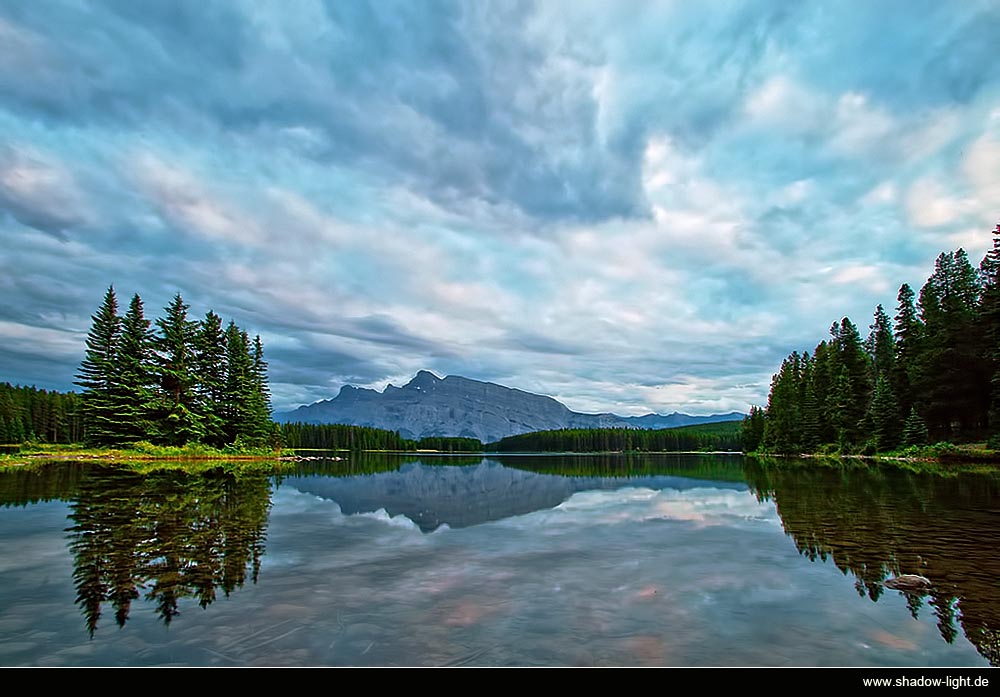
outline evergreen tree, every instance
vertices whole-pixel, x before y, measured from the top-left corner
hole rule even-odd
[[[902,438],[904,445],[911,446],[921,446],[928,444],[929,436],[925,421],[920,417],[915,408],[911,408],[910,412],[904,424]]]
[[[251,388],[251,397],[249,405],[249,429],[248,436],[255,445],[261,445],[268,440],[272,432],[271,405],[267,374],[267,364],[263,356],[263,346],[260,336],[256,335],[252,345]]]
[[[871,362],[874,380],[881,376],[891,377],[894,369],[896,348],[890,320],[880,303],[876,308],[868,339],[866,345]]]
[[[845,316],[838,325],[834,324],[831,330],[832,340],[830,361],[832,374],[836,376],[827,402],[827,415],[834,427],[838,443],[841,447],[859,444],[863,441],[862,422],[871,394],[869,362],[856,326]]]
[[[923,333],[923,326],[918,316],[915,304],[915,295],[909,284],[903,284],[899,290],[897,298],[897,313],[895,317],[895,357],[893,375],[894,388],[900,403],[903,413],[908,413],[914,404],[913,385],[917,384],[920,358],[921,341]]]
[[[119,422],[115,410],[114,392],[117,382],[117,356],[121,331],[121,320],[118,314],[117,299],[112,285],[106,292],[103,303],[92,317],[92,325],[86,341],[86,352],[77,374],[76,384],[83,388],[83,403],[86,422],[86,441],[96,445],[116,444],[119,436],[118,429]]]
[[[988,410],[989,431],[995,436],[1000,434],[1000,223],[994,231],[993,247],[983,259],[980,266],[980,277],[982,285],[979,312],[979,333],[982,343],[982,357],[984,368],[990,377],[990,398]]]
[[[751,406],[749,412],[743,421],[741,435],[743,452],[754,452],[758,450],[763,439],[766,419],[764,410],[757,406]]]
[[[187,311],[189,307],[178,293],[165,309],[166,317],[155,320],[160,332],[156,338],[157,358],[157,368],[162,394],[161,438],[165,443],[181,445],[190,442],[199,442],[205,434],[203,421],[198,409],[198,399],[195,389],[196,381],[194,347],[197,331],[197,323],[187,320]]]
[[[199,324],[194,344],[194,362],[197,379],[196,389],[205,432],[205,441],[213,446],[220,447],[226,443],[226,422],[224,401],[226,390],[226,336],[222,328],[222,318],[210,310]]]
[[[156,320],[157,333],[145,317],[141,298],[135,293],[124,318],[119,317],[114,287],[109,288],[101,308],[94,314],[85,357],[78,372],[77,383],[85,389],[82,396],[0,385],[0,439],[18,442],[35,437],[53,442],[79,441],[84,435],[89,442],[101,445],[126,444],[145,439],[172,445],[201,442],[219,446],[234,442],[279,443],[283,435],[271,420],[270,395],[262,341],[258,335],[251,346],[249,337],[232,322],[223,332],[221,318],[210,310],[202,323],[186,319],[189,307],[178,293],[165,311],[165,316]]]
[[[156,439],[155,421],[156,397],[154,388],[155,380],[152,373],[153,337],[149,320],[145,319],[143,306],[140,296],[135,294],[123,319],[119,350],[116,360],[117,368],[117,381],[114,391],[114,402],[116,426],[116,444]]]
[[[794,452],[800,449],[799,433],[800,425],[800,374],[801,360],[798,352],[793,352],[789,358],[784,361],[778,374],[773,377],[771,392],[769,396],[763,442],[766,449],[778,452]]]
[[[982,359],[977,332],[976,313],[980,291],[979,280],[964,251],[960,249],[955,252],[939,255],[935,265],[935,271],[921,290],[919,303],[926,336],[920,355],[917,386],[925,401],[921,411],[927,420],[928,428],[934,436],[947,438],[977,431],[985,420],[989,402],[988,371]]]
[[[254,389],[253,362],[249,352],[248,337],[234,322],[230,322],[225,332],[226,354],[226,386],[223,400],[224,430],[228,442],[235,442],[239,436],[247,437],[251,420],[251,405]]]
[[[899,443],[902,427],[898,404],[887,375],[880,375],[877,380],[873,396],[866,415],[866,423],[871,445],[876,452],[884,452],[894,449]]]

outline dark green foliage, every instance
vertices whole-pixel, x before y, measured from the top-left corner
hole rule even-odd
[[[403,438],[396,432],[377,428],[338,424],[285,423],[280,425],[282,438],[286,447],[297,449],[359,450],[414,450],[416,444]]]
[[[101,306],[92,317],[93,323],[86,341],[86,352],[77,375],[76,384],[83,388],[82,394],[87,427],[86,438],[89,443],[100,445],[115,443],[118,437],[118,420],[114,398],[117,381],[117,354],[121,329],[121,320],[118,314],[118,306],[114,288],[109,287]]]
[[[420,439],[416,444],[416,448],[422,450],[432,450],[442,452],[482,452],[484,449],[483,443],[477,439],[473,438],[453,437],[426,437]]]
[[[157,332],[151,331],[150,321],[145,318],[141,299],[135,294],[124,318],[118,316],[114,288],[109,288],[103,304],[94,317],[87,343],[87,353],[79,371],[77,383],[85,389],[82,394],[86,440],[97,445],[125,445],[139,441],[175,446],[199,442],[218,447],[230,444],[255,448],[280,445],[280,433],[272,422],[267,372],[262,343],[258,336],[251,347],[247,334],[233,323],[223,333],[221,317],[210,311],[202,322],[187,320],[188,307],[179,293],[156,322]],[[0,408],[0,435],[23,441],[23,417],[5,416]]]
[[[486,446],[488,451],[503,452],[625,452],[641,451],[654,452],[705,451],[737,451],[741,449],[741,438],[742,424],[738,422],[725,422],[656,430],[619,428],[607,429],[564,429],[536,432],[507,437]]]
[[[908,412],[914,402],[913,386],[917,383],[918,361],[920,356],[923,333],[923,325],[918,316],[915,304],[915,294],[908,284],[903,284],[899,290],[897,298],[897,313],[895,317],[895,358],[893,366],[893,375],[894,387],[904,413]]]
[[[995,436],[1000,436],[1000,223],[994,231],[993,246],[981,262],[980,273],[982,288],[980,300],[979,331],[982,342],[982,358],[985,372],[990,376],[990,400],[988,408],[988,419],[990,432]]]
[[[205,433],[205,442],[216,447],[226,444],[225,415],[224,417],[227,372],[226,349],[226,339],[222,327],[222,318],[211,310],[199,324],[194,342],[194,366],[199,379],[195,389],[198,396]]]
[[[900,286],[894,331],[881,304],[876,309],[868,338],[863,344],[854,324],[846,317],[831,327],[831,340],[817,345],[812,357],[792,352],[772,380],[761,448],[773,452],[836,450],[843,452],[883,452],[904,445],[927,443],[929,439],[967,441],[1000,435],[1000,257],[1000,225],[993,246],[976,273],[963,249],[941,254],[916,303],[914,291],[906,284]]]
[[[875,390],[867,411],[865,425],[875,452],[884,452],[894,449],[899,443],[902,426],[898,403],[890,382],[887,376],[881,375],[877,378]]]
[[[941,254],[936,261],[934,272],[920,292],[919,302],[925,337],[917,363],[917,407],[925,419],[932,436],[942,439],[949,439],[980,430],[985,424],[989,403],[989,372],[983,360],[977,318],[980,289],[979,280],[964,251],[960,249],[953,253]]]
[[[768,417],[765,424],[762,442],[764,448],[771,451],[787,453],[798,451],[801,446],[799,439],[800,435],[800,424],[803,392],[800,387],[802,383],[802,362],[798,353],[794,352],[782,364],[780,371],[773,379],[767,407]]]
[[[910,446],[918,446],[927,445],[929,438],[928,430],[924,421],[917,412],[915,407],[912,407],[903,427],[902,440],[903,445]]]
[[[741,438],[742,448],[744,452],[754,452],[758,450],[763,439],[766,421],[764,409],[757,406],[751,406],[748,414],[744,419],[742,423]]]
[[[8,383],[0,383],[0,444],[16,444],[31,440],[52,443],[73,443],[82,441],[84,432],[83,401],[81,395],[74,393],[61,393],[29,387],[13,386]]]
[[[873,377],[876,381],[881,375],[891,378],[894,370],[896,346],[889,318],[880,303],[876,308],[868,339],[866,345],[872,367]]]
[[[122,329],[117,358],[117,381],[112,393],[114,408],[116,443],[121,443],[152,440],[151,434],[155,433],[154,423],[156,407],[155,377],[151,369],[153,357],[153,337],[150,327],[150,321],[145,318],[141,299],[136,293],[122,322]]]
[[[202,441],[206,434],[199,407],[195,386],[198,381],[196,376],[195,343],[197,332],[197,323],[187,320],[187,311],[189,307],[178,293],[166,310],[166,317],[155,320],[160,333],[155,340],[157,358],[156,371],[160,382],[162,405],[159,422],[161,426],[160,441],[166,444],[173,445]]]

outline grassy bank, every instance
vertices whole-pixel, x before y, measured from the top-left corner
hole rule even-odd
[[[17,452],[0,454],[0,466],[20,466],[33,462],[57,460],[74,461],[97,461],[131,463],[155,462],[160,463],[176,462],[181,463],[203,462],[208,463],[231,462],[274,462],[292,455],[291,451],[266,448],[234,447],[216,448],[202,444],[190,444],[182,446],[162,446],[144,442],[138,442],[126,448],[90,448],[78,445],[27,443],[17,446]]]
[[[879,454],[844,453],[831,451],[812,453],[784,453],[756,452],[748,454],[762,461],[800,466],[820,465],[842,467],[846,464],[851,466],[864,467],[870,464],[889,465],[913,471],[928,472],[943,474],[974,471],[995,473],[1000,471],[1000,451],[987,448],[984,443],[959,445],[945,442],[926,446],[913,446]]]

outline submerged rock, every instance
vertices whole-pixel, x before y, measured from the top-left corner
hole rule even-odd
[[[886,580],[884,584],[887,588],[913,593],[924,593],[928,591],[932,588],[932,582],[924,576],[911,574],[904,574],[893,578]]]

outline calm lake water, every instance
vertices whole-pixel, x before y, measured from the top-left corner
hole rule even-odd
[[[763,463],[736,456],[587,456],[432,458],[361,455],[345,463],[309,463],[284,476],[162,473],[141,476],[94,464],[64,463],[0,475],[0,665],[390,665],[977,666],[1000,662],[1000,475],[964,474],[946,477],[883,469]],[[886,589],[881,582],[898,573],[921,573],[935,584],[932,593],[920,597]]]

